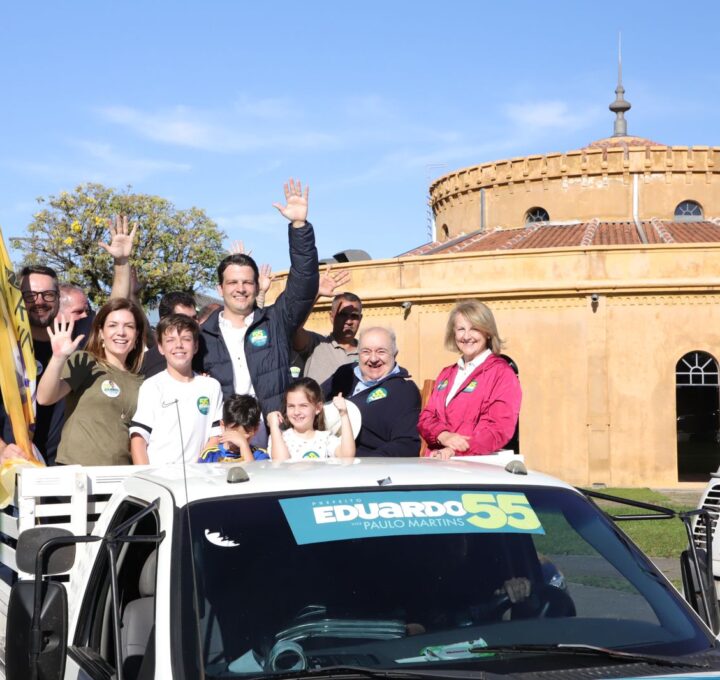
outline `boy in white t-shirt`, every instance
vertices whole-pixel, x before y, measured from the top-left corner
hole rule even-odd
[[[215,379],[193,373],[191,360],[198,349],[199,326],[195,320],[185,315],[175,314],[162,318],[157,327],[158,349],[167,361],[167,369],[145,380],[139,390],[137,409],[130,425],[130,447],[133,464],[161,465],[182,462],[195,463],[201,451],[212,439],[220,434],[220,423],[222,415],[222,393],[220,385]]]

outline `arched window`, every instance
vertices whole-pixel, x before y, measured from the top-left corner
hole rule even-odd
[[[447,225],[443,224],[441,228],[442,239],[444,240],[448,240],[449,238],[449,229]]]
[[[703,351],[693,351],[684,355],[676,364],[676,420],[678,475],[679,481],[691,481],[706,480],[709,474],[717,469],[720,462],[720,373],[717,360],[710,354]]]
[[[694,351],[683,356],[678,362],[676,366],[676,377],[678,387],[689,386],[708,386],[717,387],[719,384],[719,377],[718,364],[712,355],[706,352],[700,351]]]
[[[546,222],[550,220],[549,214],[544,208],[536,206],[530,209],[526,212],[525,219],[525,224],[528,224],[542,222]]]
[[[702,207],[698,202],[691,200],[685,200],[678,204],[675,209],[674,216],[675,220],[681,222],[699,221],[703,219],[703,211]]]

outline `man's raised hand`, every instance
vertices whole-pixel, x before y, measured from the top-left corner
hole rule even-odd
[[[137,228],[137,223],[133,224],[131,229],[129,229],[127,216],[119,216],[118,214],[110,225],[111,241],[109,245],[103,241],[99,242],[99,246],[105,250],[117,261],[127,261],[132,252],[132,248]]]
[[[306,186],[303,192],[301,181],[296,181],[291,178],[284,186],[284,190],[286,202],[285,206],[279,203],[273,203],[273,205],[285,218],[291,222],[294,228],[298,228],[304,226],[306,222],[308,211],[308,203],[309,187]]]
[[[260,293],[266,293],[270,288],[275,277],[272,273],[272,267],[268,264],[264,264],[259,267],[258,288]]]
[[[239,240],[240,241],[234,241],[231,245],[228,251],[231,255],[238,254],[243,254],[249,256],[252,254],[252,249],[246,251],[244,245],[243,241]]]
[[[351,279],[351,275],[349,271],[345,270],[339,270],[335,272],[331,272],[331,266],[329,263],[324,273],[320,273],[318,295],[325,297],[334,297],[336,289],[347,284]]]

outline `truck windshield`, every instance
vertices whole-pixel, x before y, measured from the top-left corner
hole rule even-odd
[[[206,677],[252,676],[342,666],[398,670],[452,668],[463,671],[494,670],[508,659],[502,652],[482,653],[485,647],[562,644],[599,646],[633,653],[677,657],[709,651],[714,641],[675,591],[652,566],[588,500],[573,491],[539,487],[503,489],[470,488],[361,490],[339,494],[324,491],[303,495],[238,497],[196,502],[190,508],[191,533],[185,525],[181,531],[182,559],[175,572],[178,662],[187,670],[199,668],[199,648]],[[537,655],[513,656],[513,671],[536,669]],[[557,653],[559,669],[598,662]],[[193,608],[191,555],[197,582],[197,618]]]

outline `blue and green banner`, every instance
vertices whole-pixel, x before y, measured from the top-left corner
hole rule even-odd
[[[322,495],[283,499],[279,501],[298,545],[349,539],[404,535],[470,533],[510,533],[545,534],[540,520],[523,493],[503,491],[414,491],[379,492]]]

